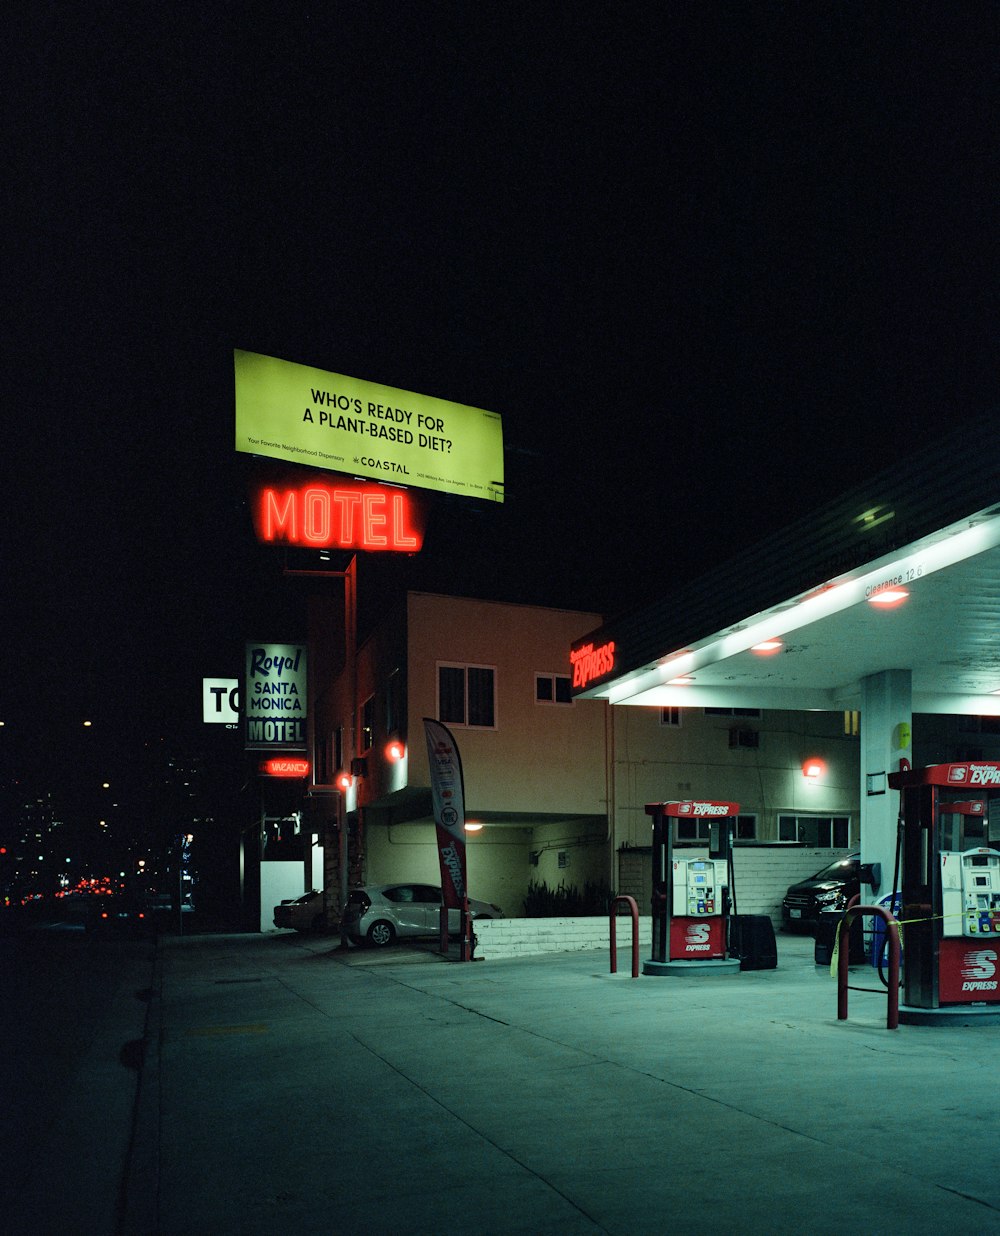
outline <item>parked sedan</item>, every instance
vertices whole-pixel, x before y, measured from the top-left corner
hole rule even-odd
[[[327,926],[327,922],[322,892],[314,889],[297,898],[284,900],[273,908],[273,921],[276,928],[293,929],[303,932],[323,931]]]
[[[344,919],[344,927],[349,938],[356,943],[366,942],[379,947],[390,945],[396,938],[433,937],[440,932],[440,911],[443,901],[441,887],[414,883],[397,883],[351,890]],[[469,908],[472,919],[503,918],[503,912],[497,905],[469,898]],[[460,929],[459,910],[449,910],[449,930],[456,932]]]
[[[782,903],[782,924],[785,931],[816,931],[823,911],[844,909],[849,899],[860,891],[859,869],[860,865],[860,852],[853,852],[836,860],[808,879],[797,883],[788,888]]]

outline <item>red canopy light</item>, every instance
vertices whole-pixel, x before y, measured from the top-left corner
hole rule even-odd
[[[422,548],[423,533],[420,507],[407,491],[345,479],[332,484],[312,480],[293,484],[262,484],[251,493],[256,538],[263,543],[279,543],[308,548],[325,548],[414,553]]]
[[[258,770],[264,775],[278,777],[307,777],[311,767],[309,759],[286,757],[273,757],[261,762]]]

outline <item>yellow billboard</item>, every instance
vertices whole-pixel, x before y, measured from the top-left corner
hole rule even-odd
[[[321,469],[497,502],[504,501],[502,424],[498,414],[246,351],[235,350],[236,451],[291,461]]]

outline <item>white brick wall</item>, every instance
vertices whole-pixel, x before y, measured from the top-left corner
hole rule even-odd
[[[474,927],[478,940],[476,956],[495,959],[573,951],[604,950],[610,955],[610,929],[608,917],[592,917],[477,920]],[[631,967],[632,924],[630,915],[621,915],[616,919],[616,939],[619,971]],[[639,924],[640,956],[648,956],[651,949],[651,919],[640,915]]]

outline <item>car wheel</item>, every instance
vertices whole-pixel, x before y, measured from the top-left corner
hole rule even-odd
[[[396,933],[392,924],[385,920],[378,920],[370,926],[367,932],[367,938],[369,943],[377,947],[385,947],[394,941]]]

